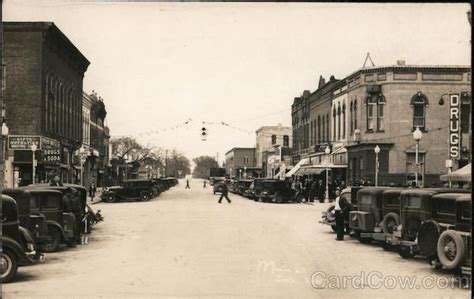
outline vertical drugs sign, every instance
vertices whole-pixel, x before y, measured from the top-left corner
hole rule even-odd
[[[459,94],[450,94],[449,121],[449,153],[451,159],[459,159],[460,157],[461,140],[460,127],[460,99]]]

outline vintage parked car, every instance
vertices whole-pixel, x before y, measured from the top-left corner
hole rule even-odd
[[[400,194],[405,189],[399,188],[390,188],[379,192],[374,190],[375,192],[368,192],[360,197],[361,201],[365,202],[358,205],[358,211],[364,211],[368,213],[366,217],[372,216],[372,220],[373,226],[365,224],[365,226],[357,228],[356,236],[358,237],[360,242],[369,242],[372,240],[380,241],[384,249],[388,250],[392,248],[386,241],[387,238],[391,237],[394,231],[400,224]],[[371,200],[373,201],[368,205],[364,204]],[[372,193],[372,197],[369,196],[370,193]]]
[[[348,233],[350,229],[349,226],[349,212],[357,209],[357,192],[363,187],[357,186],[352,186],[342,190],[340,196],[346,200],[349,204],[347,211],[344,218],[345,229]],[[330,225],[332,230],[336,232],[335,212],[334,211],[335,205],[331,204],[327,210],[322,212],[322,220],[318,222],[326,225]]]
[[[432,197],[437,194],[448,193],[468,193],[468,190],[458,189],[438,188],[410,189],[406,189],[400,193],[400,224],[393,233],[392,236],[387,238],[386,241],[392,246],[397,246],[399,255],[404,258],[410,258],[420,254],[417,238],[422,223],[433,218],[433,202]]]
[[[42,260],[42,254],[36,251],[36,244],[27,230],[19,225],[18,210],[17,204],[13,198],[5,194],[1,194],[1,203],[2,207],[1,222],[1,229],[0,242],[2,246],[2,249],[0,253],[0,279],[1,283],[7,283],[13,280],[17,272],[18,267],[34,264]]]
[[[31,197],[31,209],[32,213],[40,213],[44,215],[46,219],[48,227],[48,234],[49,238],[47,242],[40,247],[45,252],[53,252],[58,250],[61,244],[65,244],[70,247],[74,246],[80,236],[80,232],[77,226],[76,216],[71,212],[66,212],[65,209],[63,197],[63,193],[60,191],[46,188],[36,189],[31,188],[29,190]]]
[[[108,188],[108,190],[104,191],[102,195],[102,199],[106,202],[111,203],[115,202],[118,200],[129,200],[144,201],[148,201],[152,198],[154,185],[150,180],[136,179],[130,180],[123,181],[122,186],[113,186]]]
[[[238,191],[238,180],[232,179],[230,181],[229,179],[228,189],[229,187],[229,192],[233,193],[237,193]]]
[[[31,213],[31,196],[29,191],[17,188],[6,188],[2,190],[2,193],[11,197],[16,201],[18,209],[19,219],[19,224],[30,232],[36,244],[41,245],[48,241],[48,228],[45,216],[40,213]]]
[[[371,241],[373,236],[370,234],[363,234],[366,233],[382,232],[381,224],[385,216],[382,211],[382,198],[383,192],[387,190],[390,187],[365,187],[357,192],[357,199],[358,203],[357,210],[349,212],[349,227],[354,233],[355,237],[357,237],[360,242],[367,243]],[[394,217],[398,219],[396,214]]]
[[[461,269],[461,273],[464,275],[471,276],[472,260],[472,233],[471,229],[472,219],[472,194],[466,194],[456,198],[455,209],[455,220],[454,225],[449,225],[445,226],[440,224],[440,227],[444,228],[437,241],[437,250],[436,248],[437,258],[441,267],[448,270],[456,270]]]
[[[290,202],[296,202],[300,203],[304,199],[303,195],[291,188],[291,183],[286,181],[276,180],[263,180],[262,182],[261,191],[259,197],[259,201],[266,202],[283,203]]]
[[[244,179],[237,181],[237,191],[236,193],[242,196],[246,196],[247,194],[247,192],[250,187],[252,183],[252,180]]]
[[[247,192],[245,196],[256,201],[258,201],[260,198],[260,194],[262,190],[262,182],[265,180],[272,180],[274,179],[257,178],[255,179],[253,179],[253,181],[249,188],[248,188]]]

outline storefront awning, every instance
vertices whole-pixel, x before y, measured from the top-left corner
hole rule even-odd
[[[295,175],[295,174],[301,167],[302,166],[309,163],[309,158],[304,158],[300,160],[291,170],[287,172],[285,176],[287,177],[291,177],[291,176]]]
[[[325,171],[325,168],[320,168],[312,166],[305,166],[307,167],[302,167],[294,174],[299,176],[306,175],[316,175],[320,174]]]
[[[471,182],[471,164],[469,164],[451,173],[445,174],[440,176],[440,179],[443,181],[467,182]]]

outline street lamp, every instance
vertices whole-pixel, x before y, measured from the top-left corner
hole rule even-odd
[[[240,167],[239,172],[239,180],[243,179],[242,178],[242,170]]]
[[[422,133],[418,126],[416,129],[413,133],[413,138],[414,138],[416,142],[415,155],[415,185],[418,186],[418,168],[419,160],[418,162],[419,150],[419,143],[422,138]]]
[[[36,144],[32,144],[30,147],[30,148],[32,152],[32,184],[36,183],[35,182],[35,179],[36,163],[35,153],[37,149],[37,145]]]
[[[244,166],[244,178],[247,178],[247,168],[248,167]]]
[[[375,155],[375,184],[376,188],[378,186],[378,182],[379,166],[379,154],[381,150],[379,146],[377,144],[374,149]]]
[[[325,201],[329,201],[329,165],[329,155],[331,151],[330,150],[329,146],[328,145],[325,149],[325,154],[327,155],[326,160],[326,184],[325,197]]]

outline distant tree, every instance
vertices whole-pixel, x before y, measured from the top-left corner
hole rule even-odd
[[[152,155],[154,148],[152,147],[146,147],[139,144],[135,138],[131,137],[121,137],[119,138],[114,138],[110,141],[112,148],[112,157],[111,164],[115,166],[117,170],[117,178],[118,182],[119,182],[130,177],[132,173],[138,172],[138,170],[143,161]],[[126,167],[126,171],[124,170]]]
[[[166,175],[169,176],[173,176],[177,177],[186,175],[191,173],[190,167],[190,163],[189,159],[175,149],[171,152],[170,158],[169,156],[168,158],[167,156],[165,166],[166,164]]]
[[[195,167],[192,174],[193,178],[208,178],[209,174],[210,168],[217,167],[218,167],[218,163],[215,159],[214,157],[208,156],[199,156],[201,157],[194,158],[193,161],[195,163]]]

